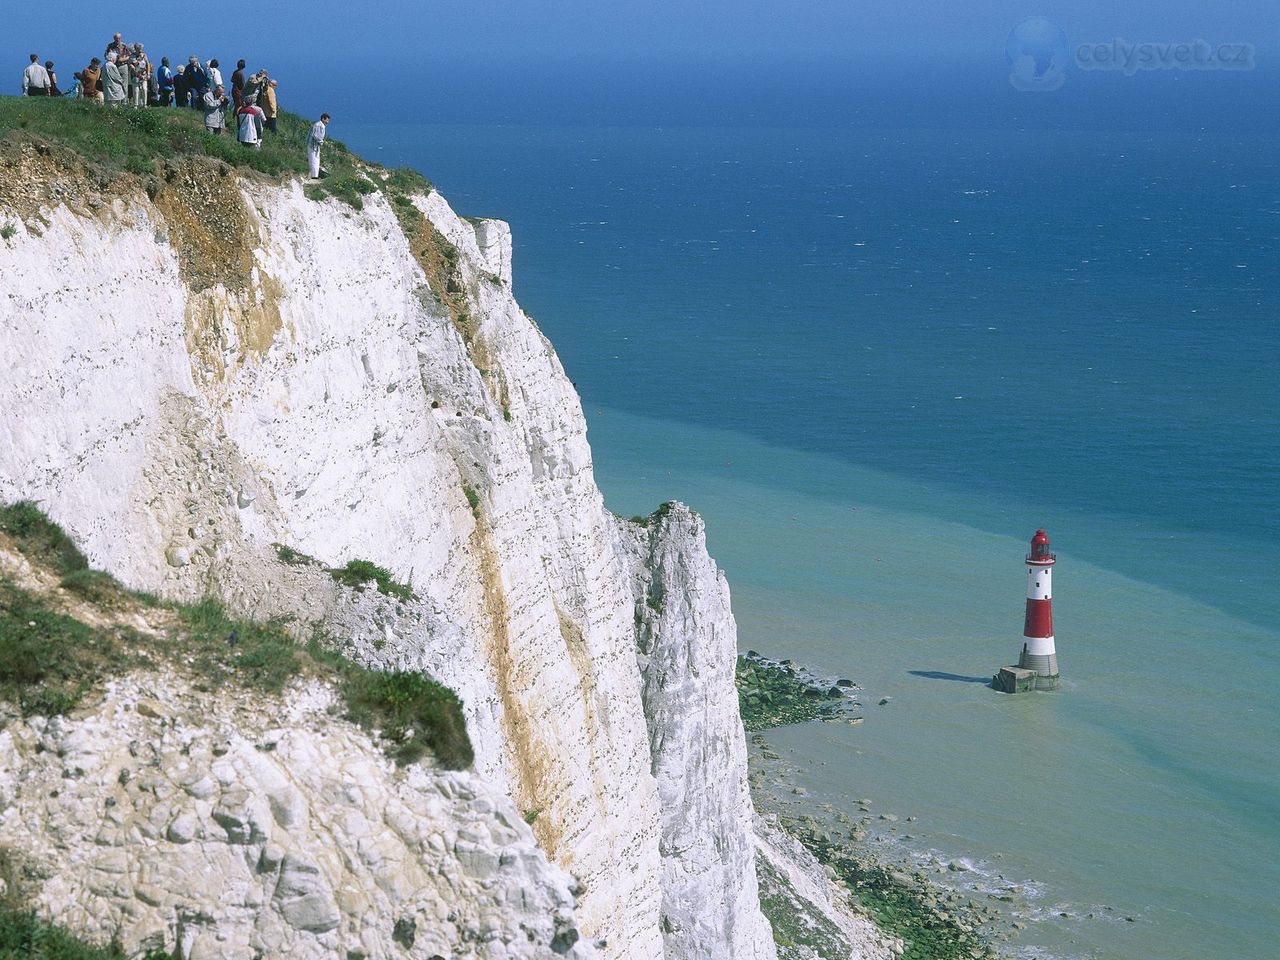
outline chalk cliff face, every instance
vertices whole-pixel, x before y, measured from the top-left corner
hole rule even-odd
[[[35,499],[78,540],[92,561],[131,586],[191,600],[213,592],[242,615],[292,615],[300,630],[324,629],[363,663],[425,670],[460,693],[476,751],[475,774],[397,773],[372,761],[350,731],[329,730],[313,742],[288,733],[274,756],[191,760],[192,772],[244,762],[254,797],[282,775],[296,779],[311,819],[348,780],[368,781],[384,809],[362,808],[382,857],[460,856],[435,850],[436,824],[463,807],[493,850],[510,848],[532,886],[528,910],[581,930],[578,954],[621,958],[774,958],[773,938],[758,905],[743,739],[733,684],[734,628],[724,581],[707,555],[700,520],[678,506],[640,527],[610,515],[594,482],[582,408],[550,344],[512,298],[511,235],[504,223],[459,219],[437,192],[416,195],[400,213],[381,191],[366,197],[364,210],[304,197],[302,188],[180,166],[159,190],[93,182],[25,147],[5,173],[35,185],[18,199],[0,190],[0,218],[17,224],[17,235],[0,244],[0,500]],[[55,874],[37,898],[56,912],[74,903],[97,924],[162,923],[156,909],[124,905],[165,870],[156,847],[124,834],[119,863],[131,876],[125,893],[72,878],[99,826],[61,821],[63,844],[41,847]],[[297,849],[276,848],[306,876],[362,890],[381,883],[314,850],[313,826],[295,826]],[[322,570],[358,557],[386,567],[417,594],[410,602],[341,588]],[[331,934],[294,921],[272,898],[243,900],[237,910],[278,915],[269,925],[298,955],[341,955]],[[320,919],[339,928],[385,901],[335,893]],[[249,889],[247,858],[269,858],[265,833],[251,851],[209,854]],[[126,714],[138,693],[130,679],[108,693],[99,718]],[[444,261],[426,259],[405,215],[438,230]],[[17,793],[0,791],[0,828],[32,814]],[[282,564],[277,543],[316,558],[318,564]],[[533,852],[512,812],[535,814]],[[564,900],[570,874],[582,886],[575,910]],[[213,917],[211,930],[244,931],[232,919]],[[295,709],[306,715],[307,692],[295,691]],[[232,726],[234,706],[210,721]],[[96,757],[121,747],[99,742]]]
[[[590,943],[582,942],[574,918],[576,882],[548,861],[513,803],[474,773],[414,765],[399,774],[364,732],[333,717],[334,691],[318,680],[296,685],[280,701],[228,687],[215,693],[172,671],[113,678],[91,704],[70,716],[6,718],[0,737],[0,845],[43,873],[38,902],[62,923],[95,940],[116,940],[130,954],[158,948],[194,960],[228,957],[481,957],[584,958],[598,955]],[[26,590],[45,589],[20,555],[0,545],[0,573]],[[146,615],[129,613],[124,620],[133,630],[152,630]]]

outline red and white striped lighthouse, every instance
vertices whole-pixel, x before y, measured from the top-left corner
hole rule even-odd
[[[1018,666],[1023,669],[1035,672],[1035,689],[1053,689],[1057,685],[1058,671],[1052,615],[1052,571],[1057,559],[1049,549],[1049,539],[1043,529],[1038,529],[1031,541],[1031,547],[1025,561],[1028,568],[1028,581],[1023,644]]]

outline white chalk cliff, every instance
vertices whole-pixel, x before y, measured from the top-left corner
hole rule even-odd
[[[386,194],[371,193],[361,209],[305,197],[301,186],[174,164],[168,184],[96,181],[23,145],[0,175],[33,185],[26,192],[0,189],[0,218],[18,229],[0,248],[0,501],[35,500],[105,569],[131,587],[189,600],[214,593],[239,615],[294,617],[299,630],[323,628],[363,664],[425,671],[460,694],[477,757],[471,773],[393,767],[357,728],[325,717],[323,689],[289,690],[280,717],[254,723],[244,696],[199,706],[152,678],[121,677],[76,714],[41,725],[14,719],[0,739],[0,843],[39,857],[50,870],[36,903],[94,935],[121,934],[126,945],[176,942],[192,956],[601,956],[618,960],[775,957],[771,928],[759,909],[744,743],[733,682],[735,631],[725,580],[707,554],[700,519],[676,505],[641,526],[612,516],[595,484],[581,405],[549,342],[512,298],[511,233],[502,222],[461,220],[435,191],[413,195],[412,204],[458,251],[447,291],[429,277]],[[417,594],[411,602],[339,586],[318,565],[281,563],[277,543],[336,567],[358,557],[386,567]],[[150,792],[118,782],[132,742],[148,751]],[[81,770],[56,804],[41,791],[71,767]],[[228,262],[209,265],[206,228]]]

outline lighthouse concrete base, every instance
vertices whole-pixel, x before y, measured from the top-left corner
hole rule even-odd
[[[1039,690],[1052,690],[1057,688],[1059,679],[1057,675],[1045,676],[1038,674],[1036,670],[1018,666],[1004,666],[992,679],[992,688],[1000,692],[1011,693],[1029,692]]]

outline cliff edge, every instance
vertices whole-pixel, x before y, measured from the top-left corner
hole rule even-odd
[[[510,233],[501,222],[462,220],[434,190],[394,190],[387,172],[367,166],[360,210],[338,199],[309,200],[298,180],[271,181],[218,161],[185,155],[161,162],[155,174],[105,176],[55,145],[20,136],[5,143],[6,219],[17,230],[0,248],[5,295],[0,301],[0,500],[35,499],[83,545],[91,561],[130,586],[185,600],[217,594],[239,613],[324,625],[366,663],[425,671],[460,693],[476,750],[475,773],[530,814],[541,850],[583,885],[577,922],[608,957],[662,956],[666,937],[689,937],[663,906],[681,892],[664,888],[663,824],[686,813],[660,804],[636,650],[638,605],[629,573],[640,563],[594,486],[582,412],[552,348],[511,297]],[[749,858],[710,900],[725,913],[751,909],[720,924],[755,928],[744,956],[771,956],[772,941],[756,904],[754,869]],[[411,601],[355,603],[322,569],[371,560],[411,588]],[[737,764],[732,783],[699,783],[699,791],[729,790],[739,801],[729,818],[698,825],[712,841],[749,842],[744,765]],[[701,941],[673,955],[729,956],[729,945]],[[282,571],[277,544],[317,560]]]
[[[10,781],[0,793],[0,842],[45,861],[48,877],[33,894],[40,909],[133,944],[241,943],[300,956],[534,956],[570,922],[582,937],[553,951],[630,960],[776,957],[770,926],[760,911],[743,736],[732,679],[736,637],[724,579],[707,555],[700,520],[677,504],[640,526],[611,515],[595,485],[582,408],[550,344],[513,298],[511,231],[501,221],[461,219],[423,179],[342,156],[341,191],[308,188],[286,170],[273,175],[188,151],[116,170],[46,136],[11,129],[0,145],[0,501],[33,500],[70,533],[93,562],[129,587],[187,603],[214,595],[238,616],[281,619],[301,639],[322,632],[357,664],[425,673],[458,692],[476,756],[468,773],[375,763],[366,737],[320,723],[326,695],[302,683],[285,692],[275,750],[264,755],[252,705],[124,676],[66,718],[14,720],[3,734]],[[90,790],[81,808],[40,821],[25,783],[52,783],[61,769],[31,744],[61,756],[84,751],[101,772],[132,742],[151,744],[171,793],[192,806],[192,845],[125,830],[105,845],[97,839],[119,805]],[[434,858],[458,863],[487,898],[551,916],[523,947],[504,935],[441,935],[425,894]],[[272,784],[293,780],[304,793],[290,820],[231,848],[182,777],[228,785],[224,773],[272,813]],[[287,911],[254,879],[263,861],[295,865],[300,898],[318,876],[333,894],[320,911]],[[352,588],[333,575],[357,560],[385,569],[402,589]],[[183,752],[182,728],[237,744],[225,757]],[[216,875],[237,894],[202,899],[189,871]],[[340,828],[330,822],[355,783],[361,796]],[[141,697],[160,702],[169,726],[139,715]],[[414,946],[389,938],[397,920],[418,930]],[[96,846],[110,863],[82,874]],[[369,911],[379,914],[382,934],[364,933]],[[466,860],[463,840],[495,857]]]

